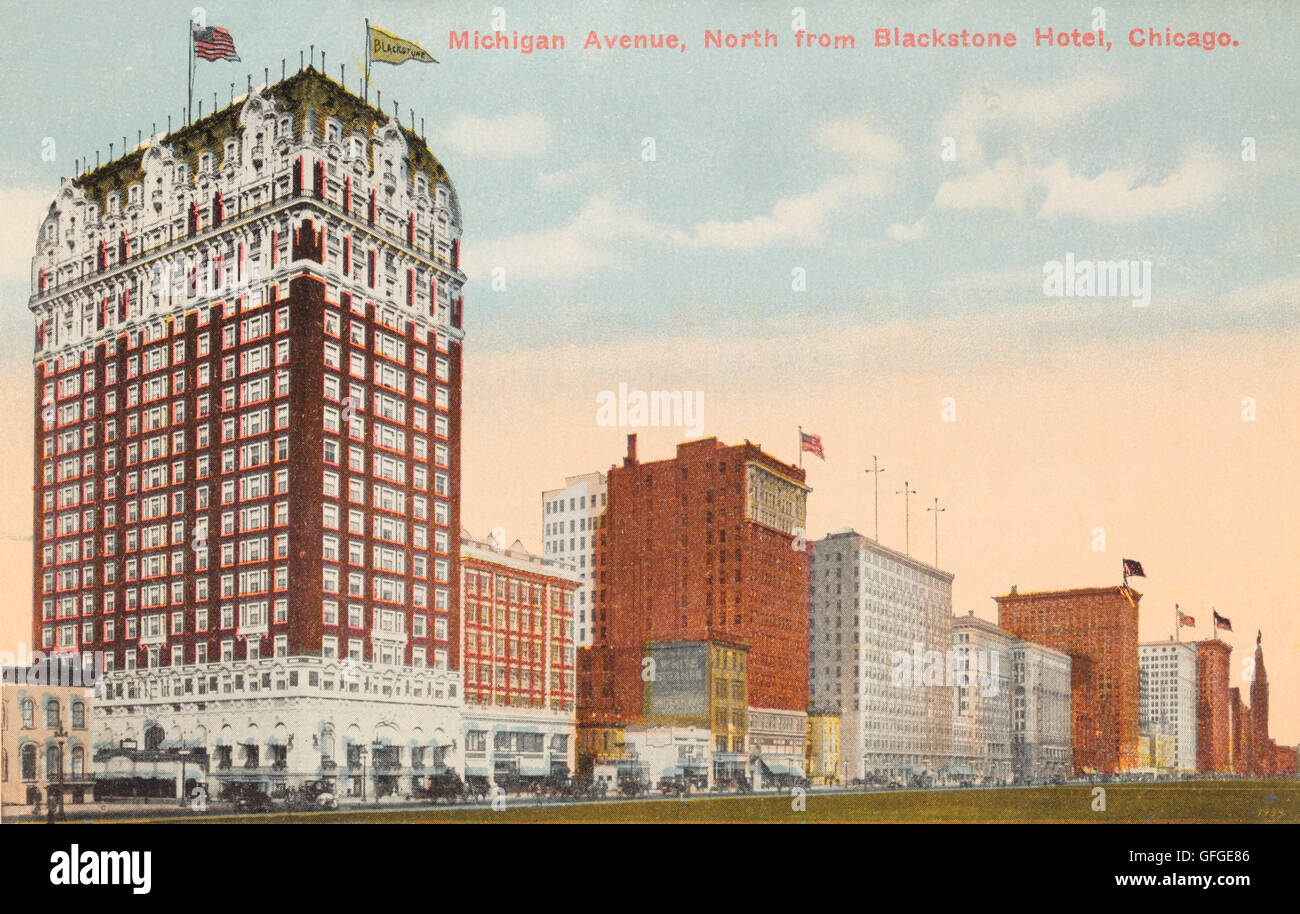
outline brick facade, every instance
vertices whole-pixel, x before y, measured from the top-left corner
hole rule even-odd
[[[1225,773],[1232,771],[1231,748],[1232,717],[1230,683],[1230,668],[1231,646],[1217,638],[1198,643],[1197,732],[1197,770],[1208,773]]]
[[[636,722],[643,713],[642,661],[651,641],[715,641],[744,644],[748,649],[747,688],[750,707],[804,711],[807,703],[807,552],[793,548],[795,527],[804,527],[806,491],[804,470],[780,462],[750,443],[728,447],[713,438],[679,444],[675,458],[645,463],[637,461],[634,436],[629,436],[629,453],[622,466],[609,470],[607,505],[597,533],[597,611],[592,649],[582,651],[579,663],[579,722],[588,724]]]
[[[1013,593],[996,597],[999,609],[999,626],[1020,638],[1054,648],[1070,655],[1074,730],[1073,755],[1075,772],[1111,773],[1134,769],[1138,763],[1139,687],[1138,606],[1141,594],[1123,586],[1021,594]]]

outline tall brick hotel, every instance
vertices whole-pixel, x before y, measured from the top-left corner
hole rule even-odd
[[[1011,594],[996,597],[1000,627],[1023,639],[1042,644],[1070,655],[1072,665],[1074,764],[1075,772],[1110,774],[1138,767],[1139,687],[1138,604],[1142,595],[1125,586]]]
[[[183,749],[215,779],[245,779],[272,786],[293,777],[335,777],[368,794],[437,768],[458,745],[460,460],[462,318],[459,205],[448,175],[416,133],[309,68],[78,177],[60,188],[40,229],[29,305],[35,321],[35,644],[59,652],[103,651],[109,668],[96,751]]]
[[[608,732],[642,720],[646,688],[642,668],[652,642],[709,642],[746,645],[748,712],[744,747],[727,740],[730,721],[713,735],[718,749],[782,752],[795,749],[802,756],[807,702],[807,600],[809,553],[795,539],[805,525],[807,487],[803,469],[781,462],[749,442],[729,447],[712,438],[679,444],[674,458],[648,462],[638,460],[635,435],[630,435],[623,465],[609,470],[607,506],[597,534],[595,589],[597,593],[593,645],[579,654],[579,768],[605,745]]]

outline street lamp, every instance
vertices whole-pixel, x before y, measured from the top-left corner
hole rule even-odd
[[[358,753],[361,763],[362,768],[361,791],[361,801],[364,803],[366,799],[366,760],[368,751],[366,746],[363,744],[358,747]]]
[[[187,760],[192,754],[193,750],[189,749],[181,749],[178,753],[182,762],[182,773],[180,785],[181,798],[179,804],[181,808],[185,807],[189,799],[187,788],[186,767]]]
[[[60,819],[65,818],[63,797],[65,784],[64,773],[64,749],[67,732],[62,728],[61,720],[53,735],[58,748],[57,763],[57,771],[58,785],[56,789],[56,793],[58,804],[57,814]],[[52,800],[48,804],[47,815],[52,823],[55,817],[55,805]]]

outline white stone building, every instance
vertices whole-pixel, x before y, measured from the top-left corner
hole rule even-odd
[[[578,573],[584,585],[579,589],[575,637],[578,647],[591,645],[596,612],[594,571],[595,561],[595,533],[598,520],[605,507],[607,495],[606,474],[594,472],[565,478],[565,488],[543,492],[543,552],[545,558],[567,564]]]
[[[808,545],[813,549],[809,612],[809,710],[841,713],[841,781],[875,775],[893,780],[926,773],[933,777],[949,763],[952,698],[941,674],[938,685],[927,681],[922,670],[909,670],[904,682],[895,682],[899,655],[946,658],[951,647],[951,588],[953,575],[889,548],[847,528]]]
[[[1072,661],[1068,654],[1031,641],[1017,640],[1012,646],[1011,656],[1012,730],[1012,762],[1014,779],[1020,782],[1041,781],[1069,777],[1073,769]]]
[[[1170,640],[1142,643],[1139,648],[1140,668],[1140,731],[1168,734],[1174,741],[1174,768],[1182,772],[1196,771],[1197,733],[1197,650],[1195,644]]]
[[[102,697],[96,698],[91,737],[104,778],[141,776],[141,763],[166,765],[165,777],[179,777],[182,757],[186,761],[185,796],[202,784],[208,797],[217,799],[232,783],[250,784],[269,795],[308,781],[325,780],[340,798],[370,799],[411,794],[429,775],[449,770],[463,773],[464,745],[460,738],[461,700],[458,672],[309,657],[284,657],[196,667],[162,667],[110,673],[102,681]]]
[[[1012,774],[1012,696],[1010,687],[1013,648],[1018,639],[992,622],[971,615],[953,619],[952,647],[953,657],[948,665],[952,672],[952,761],[946,774],[949,781],[1000,784],[1010,781]]]

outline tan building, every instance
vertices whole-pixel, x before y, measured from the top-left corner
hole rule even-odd
[[[806,777],[817,783],[830,784],[839,784],[840,764],[840,715],[836,713],[813,713],[808,714],[805,760]]]
[[[1149,731],[1139,732],[1138,751],[1138,770],[1159,773],[1172,773],[1175,769],[1176,759],[1176,741],[1172,735],[1157,730]]]
[[[27,667],[4,667],[0,695],[0,758],[3,780],[0,784],[0,815],[10,816],[46,810],[52,797],[57,804],[60,792],[66,806],[93,800],[92,754],[89,736],[91,702],[85,685],[60,671],[59,665],[46,662]]]

